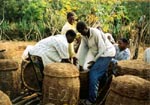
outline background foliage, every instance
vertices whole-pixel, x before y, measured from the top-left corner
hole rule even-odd
[[[144,35],[142,36],[149,37],[150,33],[150,14],[148,10],[150,10],[150,3],[147,1],[142,1],[138,2],[135,0],[136,1],[112,0],[0,0],[0,36],[0,41],[1,39],[14,40],[39,40],[45,37],[59,33],[60,33],[62,26],[65,24],[66,20],[66,13],[72,11],[76,12],[77,18],[78,20],[82,20],[87,22],[88,25],[94,27],[98,24],[99,24],[101,28],[104,32],[108,32],[112,33],[116,40],[117,39],[121,37],[133,38],[138,33],[136,32],[139,28],[139,26],[142,27]],[[139,20],[143,15],[144,19]]]

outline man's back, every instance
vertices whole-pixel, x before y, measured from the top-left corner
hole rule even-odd
[[[29,52],[31,55],[35,55],[41,57],[43,61],[44,65],[46,65],[48,63],[56,62],[60,62],[62,57],[65,58],[67,58],[68,57],[69,59],[69,55],[65,52],[68,52],[68,43],[65,35],[54,35],[56,36],[51,36],[47,38],[43,39],[36,44]]]

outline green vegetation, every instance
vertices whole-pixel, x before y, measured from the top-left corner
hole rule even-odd
[[[146,17],[142,21],[143,26],[142,25],[143,31],[143,36],[147,37],[150,33],[149,29],[150,25],[150,14],[148,10],[150,10],[150,3],[147,1],[137,2],[136,0],[134,1],[127,1],[121,0],[123,1],[115,0],[62,0],[0,0],[0,35],[0,40],[4,39],[11,40],[39,40],[45,37],[59,33],[66,20],[66,13],[70,11],[74,11],[77,15],[78,20],[82,20],[87,22],[89,26],[94,26],[98,22],[100,23],[100,27],[106,32],[108,32],[112,33],[115,38],[124,37],[131,38],[132,34],[132,32],[138,28],[140,23],[139,21],[141,16],[142,16]]]

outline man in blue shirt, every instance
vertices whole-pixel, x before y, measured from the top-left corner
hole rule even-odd
[[[129,43],[127,39],[126,38],[122,38],[118,41],[118,45],[115,45],[116,53],[116,54],[113,60],[117,61],[124,60],[129,60],[130,59],[130,55],[131,55],[130,51],[128,47]]]

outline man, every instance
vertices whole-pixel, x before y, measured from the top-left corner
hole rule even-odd
[[[24,52],[22,57],[23,57],[22,67],[28,63],[28,62],[23,61],[26,60],[30,62],[30,64],[32,64],[34,72],[36,76],[36,81],[34,77],[31,81],[38,82],[39,86],[39,87],[42,91],[42,82],[44,74],[43,75],[44,66],[46,66],[48,64],[56,62],[65,62],[70,63],[68,49],[68,43],[72,43],[74,40],[76,36],[76,33],[72,30],[68,30],[65,35],[59,35],[51,36],[41,40],[34,46],[28,46]]]
[[[75,14],[73,12],[69,12],[68,14],[67,12],[67,21],[63,27],[61,33],[63,35],[65,35],[68,30],[71,29],[75,31],[76,31],[75,18]],[[69,46],[69,54],[70,58],[73,58],[75,55],[74,47],[74,43],[70,43]]]
[[[113,56],[114,58],[115,54],[115,49],[114,47],[103,32],[102,31],[97,29],[98,28],[88,28],[86,24],[83,22],[78,22],[77,25],[77,29],[80,34],[81,32],[82,37],[81,42],[81,46],[80,44],[79,50],[77,55],[79,60],[79,64],[81,67],[82,65],[84,69],[90,69],[89,74],[89,96],[87,100],[84,102],[89,105],[90,105],[93,103],[95,103],[97,96],[99,84],[99,80],[101,80],[104,75],[105,77],[105,75],[107,71],[108,66]]]
[[[130,59],[130,55],[131,55],[130,51],[128,47],[129,43],[127,39],[126,38],[122,38],[118,41],[118,45],[115,45],[116,50],[116,54],[114,58],[114,60],[118,61],[123,60],[129,60]]]
[[[72,12],[68,12],[67,15],[67,21],[63,27],[61,33],[63,35],[65,35],[68,30],[71,29],[75,31],[76,31],[75,17],[75,14]]]
[[[118,42],[118,44],[114,44],[116,50],[116,54],[114,58],[113,58],[111,62],[112,62],[113,66],[113,71],[112,69],[113,73],[113,74],[117,74],[116,68],[115,70],[118,61],[125,60],[129,60],[130,59],[130,55],[131,55],[130,51],[128,47],[129,43],[127,39],[125,38],[121,38]]]
[[[68,43],[72,43],[74,40],[76,36],[76,33],[72,30],[68,30],[65,35],[57,35],[48,37],[44,39],[43,39],[37,43],[34,47],[29,50],[29,53],[32,55],[36,56],[41,57],[42,61],[44,65],[44,66],[50,63],[57,62],[69,62],[68,46]]]
[[[63,36],[65,34],[67,30],[71,29],[75,31],[76,33],[76,26],[75,17],[75,13],[73,12],[68,12],[67,15],[67,21],[63,27],[61,33]],[[77,33],[77,36],[75,41],[69,44],[69,50],[68,48],[69,53],[69,57],[71,58],[73,63],[76,64],[77,62],[77,60],[75,56],[76,56],[76,53],[78,49],[80,42],[80,34]]]

